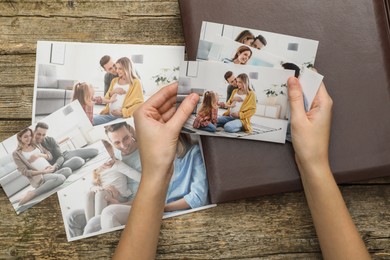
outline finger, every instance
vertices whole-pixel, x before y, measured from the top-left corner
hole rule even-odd
[[[323,82],[321,82],[321,84],[318,90],[316,95],[313,100],[312,107],[312,108],[320,106],[326,106],[327,108],[332,107],[333,102],[327,91],[325,86]]]
[[[306,113],[304,107],[303,95],[301,86],[298,79],[294,77],[290,77],[288,80],[288,96],[290,105],[291,115],[292,118],[298,118],[306,117]]]
[[[174,131],[178,133],[188,118],[194,110],[200,98],[198,94],[194,93],[192,93],[184,99],[172,117],[167,123],[170,128]]]
[[[171,99],[172,97],[177,95],[178,83],[176,82],[173,83],[168,85],[159,90],[159,91],[150,97],[145,103],[146,103],[150,106],[152,106],[156,108],[158,108],[163,105],[166,101]]]
[[[173,96],[159,107],[156,109],[160,112],[159,113],[163,115],[165,113],[173,107],[175,107],[177,100],[177,96],[175,96],[177,95]]]
[[[170,109],[163,114],[162,113],[161,117],[164,123],[170,120],[176,111],[176,106],[172,106]]]

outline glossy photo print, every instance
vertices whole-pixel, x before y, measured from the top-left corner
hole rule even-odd
[[[33,105],[33,122],[37,121],[69,103],[73,100],[79,100],[89,119],[93,125],[105,124],[117,120],[131,118],[137,107],[163,86],[178,79],[179,68],[180,62],[184,60],[184,46],[176,46],[144,45],[122,44],[109,44],[39,41],[37,45],[36,68]]]
[[[58,192],[58,196],[63,217],[68,241],[76,240],[124,228],[140,183],[142,172],[142,168],[138,146],[137,135],[132,118],[128,120],[103,126],[97,126],[89,133],[91,140],[103,142],[107,152],[106,157],[93,167],[80,179],[64,189]],[[208,185],[205,167],[198,137],[185,134],[180,134],[177,157],[174,162],[174,172],[168,189],[164,211],[164,218],[185,214],[215,206],[209,204]]]
[[[300,67],[313,67],[318,47],[319,41],[282,34],[255,29],[246,28],[235,26],[203,21],[199,40],[197,59],[205,59],[205,57],[209,56],[213,57],[223,50],[231,48],[231,42],[235,42],[246,46],[251,49],[256,56],[263,51],[271,55],[283,58],[284,62],[294,63]],[[233,57],[228,57],[226,58],[230,59]]]
[[[178,104],[190,93],[198,93],[200,97],[197,106],[183,128],[183,132],[225,137],[284,143],[287,129],[287,79],[294,75],[294,71],[290,70],[251,66],[244,66],[231,63],[189,61],[181,63],[178,96]]]
[[[0,143],[0,184],[8,197],[17,214],[22,212],[75,181],[83,176],[87,170],[104,158],[105,149],[101,142],[96,142],[89,138],[89,132],[94,129],[78,101],[74,101],[29,127],[23,129],[18,133]]]

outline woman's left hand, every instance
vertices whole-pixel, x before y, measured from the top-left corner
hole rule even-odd
[[[121,109],[116,109],[114,110],[113,111],[112,109],[111,114],[118,117],[123,117],[123,115]]]
[[[239,114],[237,112],[233,112],[232,114],[231,112],[231,116],[234,118],[238,119],[239,118]]]

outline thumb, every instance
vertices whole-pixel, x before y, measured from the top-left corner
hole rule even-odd
[[[182,127],[188,118],[194,110],[199,100],[199,95],[195,94],[197,93],[192,93],[192,94],[188,96],[185,98],[177,109],[175,113],[172,117],[167,124],[173,129],[179,132]]]
[[[304,107],[302,88],[298,79],[294,77],[290,77],[288,80],[288,95],[291,113],[291,117],[293,118],[297,118],[306,117],[306,113]]]

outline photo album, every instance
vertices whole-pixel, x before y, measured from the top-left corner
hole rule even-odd
[[[57,192],[68,242],[124,228],[140,183],[142,170],[133,115],[137,108],[161,88],[178,81],[177,106],[191,93],[197,93],[201,98],[180,133],[173,174],[167,194],[163,219],[216,206],[210,202],[210,189],[200,135],[273,142],[283,144],[289,136],[289,110],[287,93],[287,79],[294,76],[299,78],[303,88],[305,109],[309,109],[323,77],[313,69],[318,41],[258,30],[207,22],[203,22],[196,61],[184,61],[184,46],[80,43],[70,42],[38,41],[37,48],[32,117],[32,125],[0,143],[0,183],[18,215],[51,195]]]

